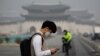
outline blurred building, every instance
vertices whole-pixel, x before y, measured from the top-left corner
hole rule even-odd
[[[3,33],[9,33],[14,32],[18,34],[21,33],[30,33],[35,32],[38,28],[39,30],[41,26],[43,22],[43,21],[48,20],[54,21],[57,25],[58,29],[57,27],[58,30],[57,33],[61,33],[64,29],[66,29],[70,31],[75,33],[78,32],[91,32],[92,30],[91,26],[87,25],[76,24],[74,21],[75,20],[73,14],[74,14],[77,12],[71,11],[70,12],[70,7],[66,5],[62,4],[48,5],[42,5],[34,4],[27,6],[23,6],[22,8],[27,11],[28,11],[28,14],[26,15],[20,15],[25,18],[25,20],[16,22],[17,23],[6,24],[8,23],[0,25],[0,32]],[[83,13],[85,11],[81,11],[82,14],[82,15],[77,16],[79,17],[83,15],[83,17],[87,16],[88,14],[87,12]],[[80,12],[80,10],[79,12],[76,13],[81,13]]]

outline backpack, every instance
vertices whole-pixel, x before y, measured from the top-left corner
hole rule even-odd
[[[33,36],[38,35],[43,36],[39,33],[36,33],[34,34],[30,37],[27,39],[23,39],[25,40],[21,41],[20,46],[21,56],[31,56],[31,41]],[[43,44],[43,37],[42,39],[42,46]],[[35,55],[35,54],[34,53],[34,55]]]

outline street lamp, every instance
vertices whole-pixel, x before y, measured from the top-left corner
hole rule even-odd
[[[93,35],[94,37],[95,29],[95,18],[91,18],[92,24]]]

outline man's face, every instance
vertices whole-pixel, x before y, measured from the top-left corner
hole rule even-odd
[[[64,34],[68,33],[66,32],[68,31],[64,31]]]
[[[49,28],[45,28],[45,37],[47,37],[51,35],[51,30]]]

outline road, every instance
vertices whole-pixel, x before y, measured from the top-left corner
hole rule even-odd
[[[70,55],[68,56],[90,56],[82,45],[79,40],[80,40],[78,36],[73,36],[72,45],[72,49],[70,51]],[[62,52],[62,48],[61,48],[62,46],[62,44],[61,39],[62,35],[56,35],[56,36],[46,40],[47,43],[49,48],[51,47],[55,47],[60,48],[60,50],[53,56],[66,56],[65,53]],[[0,46],[0,56],[20,56],[20,48],[17,46]]]

